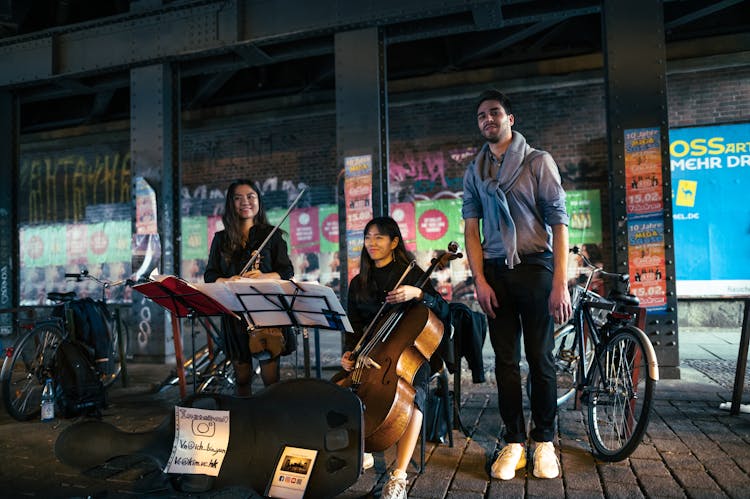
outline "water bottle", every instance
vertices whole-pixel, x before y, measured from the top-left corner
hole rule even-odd
[[[47,378],[43,391],[41,399],[41,421],[48,422],[55,420],[54,394],[53,385],[53,381],[51,378]]]

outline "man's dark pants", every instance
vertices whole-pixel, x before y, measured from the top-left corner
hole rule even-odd
[[[554,436],[554,422],[556,415],[556,380],[552,350],[554,322],[548,311],[548,301],[552,286],[552,273],[541,265],[522,263],[509,270],[503,262],[493,259],[484,261],[484,273],[498,300],[499,308],[495,309],[496,319],[488,318],[490,339],[496,356],[495,371],[497,381],[500,413],[505,425],[504,440],[508,443],[526,443],[526,433],[523,410],[523,395],[519,363],[521,356],[521,336],[523,336],[525,353],[528,364],[531,383],[530,397],[533,426],[530,436],[536,442],[552,441]]]

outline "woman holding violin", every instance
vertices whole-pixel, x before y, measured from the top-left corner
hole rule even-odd
[[[242,179],[233,181],[227,190],[222,221],[225,229],[216,233],[211,245],[204,281],[209,283],[236,280],[242,278],[271,279],[290,279],[294,272],[281,232],[277,230],[262,249],[255,261],[255,265],[243,273],[244,267],[274,228],[269,224],[260,194],[252,180]],[[259,360],[261,377],[265,386],[277,382],[281,374],[278,349],[258,350],[251,347],[246,322],[224,316],[222,320],[222,329],[225,333],[225,348],[227,356],[234,364],[238,395],[249,395],[253,355]],[[280,332],[274,337],[281,337]]]
[[[347,311],[354,333],[345,337],[345,351],[340,362],[344,370],[351,372],[355,369],[355,345],[361,344],[363,333],[380,311],[385,301],[384,315],[396,306],[411,301],[424,303],[442,322],[447,322],[449,311],[448,303],[433,289],[428,280],[422,289],[414,285],[426,276],[419,268],[414,266],[406,273],[413,259],[406,250],[398,224],[391,217],[377,217],[370,221],[364,229],[364,243],[360,264],[360,273],[350,282]],[[418,369],[412,383],[414,390],[414,406],[404,432],[397,441],[397,459],[389,480],[383,489],[382,499],[406,499],[406,470],[420,434],[430,374],[429,362],[424,362]],[[368,369],[381,369],[383,366],[373,366]]]

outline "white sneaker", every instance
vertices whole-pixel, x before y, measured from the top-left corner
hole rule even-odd
[[[533,474],[538,478],[549,479],[558,477],[560,473],[559,461],[554,446],[552,442],[538,442],[536,446],[534,454],[534,467]]]
[[[362,466],[363,470],[371,469],[374,465],[374,457],[372,453],[365,452],[363,455],[363,462]]]
[[[407,499],[407,488],[408,482],[406,478],[407,474],[397,475],[395,473],[391,473],[389,481],[384,485],[382,492],[381,499]]]
[[[491,467],[491,477],[503,480],[509,480],[514,478],[517,470],[522,469],[526,466],[526,453],[524,445],[517,443],[509,443],[502,449]]]

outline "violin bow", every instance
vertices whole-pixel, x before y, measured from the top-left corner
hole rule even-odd
[[[250,259],[242,269],[239,275],[241,276],[251,268],[259,256],[262,250],[276,231],[285,220],[306,190],[304,187],[289,207],[284,215],[278,223],[267,236],[258,248],[253,253]]]

